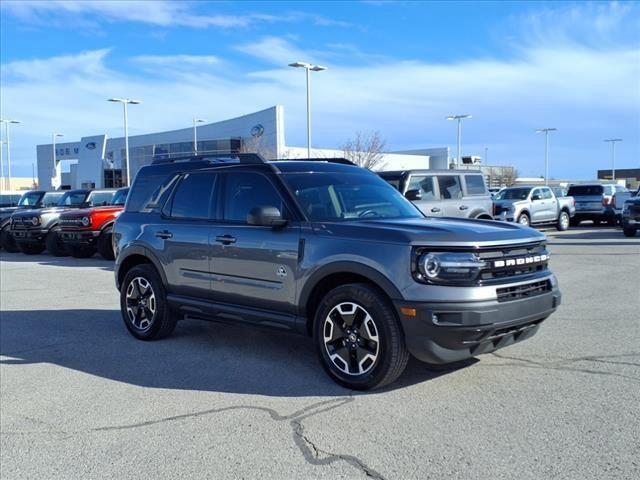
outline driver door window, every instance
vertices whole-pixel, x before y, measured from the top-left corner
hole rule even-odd
[[[436,194],[434,181],[434,177],[431,176],[413,175],[410,178],[409,184],[407,190],[419,190],[423,201],[431,201],[436,199]]]
[[[226,182],[224,196],[224,210],[223,219],[228,222],[245,224],[247,220],[248,215],[253,208],[258,207],[272,206],[278,208],[284,215],[283,208],[283,203],[280,196],[275,188],[267,178],[261,174],[246,172],[226,173]]]

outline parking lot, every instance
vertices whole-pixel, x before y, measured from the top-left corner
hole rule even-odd
[[[97,258],[79,259],[1,253],[0,388],[0,476],[4,479],[33,478],[297,478],[411,478],[634,479],[640,476],[640,237],[626,239],[618,229],[582,227],[563,232],[547,229],[553,267],[563,292],[563,304],[532,339],[449,369],[433,369],[412,359],[400,381],[381,391],[357,393],[339,387],[322,372],[309,339],[214,323],[185,321],[168,340],[147,343],[134,340],[122,323],[111,263]]]

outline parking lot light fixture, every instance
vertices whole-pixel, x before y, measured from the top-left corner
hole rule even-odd
[[[17,120],[11,119],[0,119],[0,128],[3,122],[5,126],[5,140],[7,151],[7,176],[5,180],[5,188],[10,191],[11,188],[11,162],[10,139],[10,131],[9,124],[19,124],[22,122]]]
[[[623,140],[624,139],[617,138],[613,138],[611,139],[605,139],[604,142],[607,142],[611,143],[611,147],[612,147],[611,151],[612,171],[612,180],[614,181],[616,180],[615,169],[615,144],[618,142],[622,142]]]
[[[206,121],[205,119],[201,119],[196,117],[193,117],[193,136],[194,154],[198,155],[196,154],[198,153],[197,144],[197,124],[200,123],[205,123]]]
[[[137,100],[125,98],[111,98],[107,101],[119,103],[122,103],[124,108],[124,127],[125,149],[125,157],[127,180],[127,186],[131,186],[130,171],[129,153],[128,136],[128,124],[127,105],[130,104],[136,105],[142,103],[140,100]]]
[[[549,132],[553,131],[557,131],[557,128],[543,128],[536,130],[536,133],[544,133],[545,135],[545,173],[544,177],[545,181],[545,185],[548,185],[548,169],[549,171],[548,164],[548,136]]]
[[[294,62],[289,64],[290,67],[299,68],[304,68],[306,71],[307,102],[307,148],[308,158],[312,157],[311,156],[311,110],[310,87],[310,71],[318,72],[322,71],[327,70],[327,67],[319,65],[316,65],[305,62]]]
[[[459,115],[449,115],[446,119],[451,121],[456,120],[457,122],[457,149],[456,168],[461,162],[461,121],[464,119],[469,119],[473,116],[469,114],[461,114]]]

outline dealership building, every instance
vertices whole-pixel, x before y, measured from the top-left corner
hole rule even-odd
[[[37,169],[38,183],[41,189],[98,188],[113,188],[126,184],[125,137],[109,138],[105,133],[83,137],[77,141],[55,144],[55,154],[53,144],[37,145]],[[284,131],[284,108],[277,105],[264,110],[227,120],[197,126],[197,150],[199,154],[250,151],[258,152],[268,159],[288,159],[303,158],[307,156],[307,148],[286,146]],[[194,127],[177,130],[129,136],[130,173],[133,179],[142,166],[150,164],[154,159],[173,158],[194,154]],[[449,147],[441,147],[389,153],[384,153],[383,169],[388,170],[419,168],[449,168]],[[343,151],[313,148],[312,157],[344,157]],[[63,171],[62,164],[68,164],[68,171]]]

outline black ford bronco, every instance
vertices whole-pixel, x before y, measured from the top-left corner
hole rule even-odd
[[[392,383],[405,369],[410,354],[425,362],[440,364],[454,362],[498,349],[531,337],[560,304],[561,296],[555,276],[549,271],[545,235],[527,227],[485,220],[427,218],[409,201],[375,174],[340,159],[325,161],[265,161],[255,153],[158,160],[140,170],[130,191],[124,212],[116,219],[113,238],[116,255],[115,280],[120,293],[123,321],[130,332],[139,339],[150,340],[170,335],[180,317],[249,324],[312,336],[323,368],[337,382],[352,389],[370,389]]]

